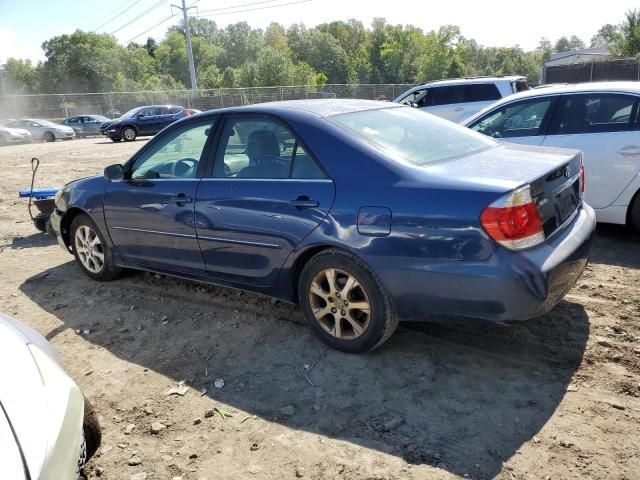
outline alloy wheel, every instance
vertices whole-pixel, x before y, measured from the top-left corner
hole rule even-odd
[[[100,273],[104,266],[104,250],[99,237],[88,225],[81,225],[76,229],[75,238],[75,248],[79,259],[83,266],[89,271],[93,273]]]
[[[123,135],[126,141],[131,141],[135,139],[135,132],[133,129],[129,128],[128,128],[123,131]]]
[[[359,337],[364,334],[368,327],[371,317],[371,304],[367,293],[362,285],[355,276],[343,270],[332,268],[321,270],[316,276],[311,283],[309,291],[309,302],[315,318],[323,329],[335,337],[342,340],[351,340]]]

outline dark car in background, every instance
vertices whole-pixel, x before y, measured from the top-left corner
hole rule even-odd
[[[388,103],[340,99],[278,102],[209,111],[175,123],[146,144],[125,163],[106,167],[105,174],[68,183],[56,196],[51,222],[63,248],[74,254],[81,269],[95,281],[115,280],[123,267],[157,272],[259,292],[300,305],[313,331],[331,347],[350,352],[368,351],[383,343],[394,331],[400,319],[421,320],[460,315],[499,321],[526,320],[553,309],[575,283],[586,265],[595,221],[594,210],[582,201],[582,154],[576,151],[505,144],[414,108]]]
[[[107,121],[100,126],[100,132],[115,142],[123,141],[133,141],[139,136],[150,136],[154,135],[175,121],[190,115],[189,111],[181,106],[169,105],[153,105],[151,106],[141,106],[130,110],[120,117],[116,119]]]
[[[108,122],[108,118],[101,115],[78,115],[62,120],[59,124],[70,127],[74,130],[76,137],[81,137],[99,135],[101,134],[100,127],[103,123]]]

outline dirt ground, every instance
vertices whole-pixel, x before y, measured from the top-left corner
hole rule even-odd
[[[101,172],[104,166],[125,159],[145,141],[115,144],[98,138],[55,143],[0,147],[0,310],[33,326],[55,346],[70,373],[96,407],[103,429],[102,449],[86,468],[88,478],[115,479],[381,479],[639,479],[640,471],[640,240],[621,228],[599,227],[589,270],[563,302],[548,315],[518,326],[507,327],[470,321],[443,324],[402,324],[390,341],[372,354],[353,356],[330,350],[312,336],[295,308],[256,295],[144,273],[130,273],[115,282],[100,284],[89,280],[50,236],[37,233],[27,216],[26,201],[17,199],[17,189],[29,187],[31,155],[42,159],[36,186],[60,185],[75,178]],[[184,396],[167,393],[181,381],[189,388]],[[223,389],[213,385],[218,378],[224,379]]]

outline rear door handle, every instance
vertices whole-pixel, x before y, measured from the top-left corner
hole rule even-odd
[[[300,209],[305,208],[314,208],[319,206],[319,202],[316,200],[310,199],[306,196],[299,196],[298,198],[289,202],[289,204],[295,207]]]
[[[169,201],[172,203],[183,204],[187,203],[191,203],[193,202],[193,198],[186,196],[186,194],[179,194],[175,196],[170,198]]]
[[[627,146],[626,146],[616,152],[619,154],[625,156],[639,156],[640,154],[640,146],[631,145]]]

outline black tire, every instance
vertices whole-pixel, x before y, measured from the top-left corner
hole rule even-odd
[[[127,126],[122,129],[122,137],[126,143],[127,142],[133,141],[136,139],[137,135],[136,129],[130,126]]]
[[[394,332],[398,325],[398,317],[393,306],[389,295],[374,271],[354,254],[338,249],[328,249],[311,258],[305,266],[301,274],[298,285],[298,294],[301,308],[312,330],[323,342],[335,349],[350,353],[360,353],[370,351],[376,348],[386,341]],[[326,323],[332,319],[335,326],[336,318],[331,312],[322,320],[317,320],[312,307],[312,302],[316,302],[319,297],[314,297],[311,291],[312,283],[328,269],[335,269],[339,271],[339,275],[353,276],[360,286],[358,287],[361,298],[354,300],[349,297],[348,301],[353,304],[368,297],[369,309],[369,314],[363,317],[368,319],[363,332],[359,333],[352,331],[353,338],[339,338],[328,331]],[[346,310],[352,317],[352,310],[348,307],[341,307],[335,304],[338,308],[335,314],[341,317],[338,321],[341,326],[340,331],[347,330],[354,324],[343,318]],[[348,292],[342,300],[332,300],[336,302],[347,300]],[[323,307],[329,307],[328,301],[324,301]],[[340,308],[345,308],[340,315]]]
[[[110,139],[114,142],[119,142],[123,139],[119,137],[110,137]]]
[[[635,232],[640,234],[640,192],[636,193],[636,194],[629,213],[629,223]]]
[[[75,217],[71,223],[70,234],[70,241],[72,250],[78,264],[85,274],[91,278],[98,281],[110,281],[116,279],[121,273],[122,269],[115,265],[112,253],[103,235],[89,216],[85,214],[80,214]],[[98,237],[100,248],[95,250],[103,256],[101,269],[95,262],[89,264],[95,266],[95,271],[90,270],[83,262],[81,255],[76,247],[76,232],[82,227],[86,227]]]
[[[85,396],[84,401],[84,412],[83,429],[86,447],[86,461],[88,461],[97,451],[101,443],[101,429],[96,412],[90,402],[89,402]]]
[[[46,142],[55,142],[55,135],[51,132],[45,132],[43,135],[43,141]]]

